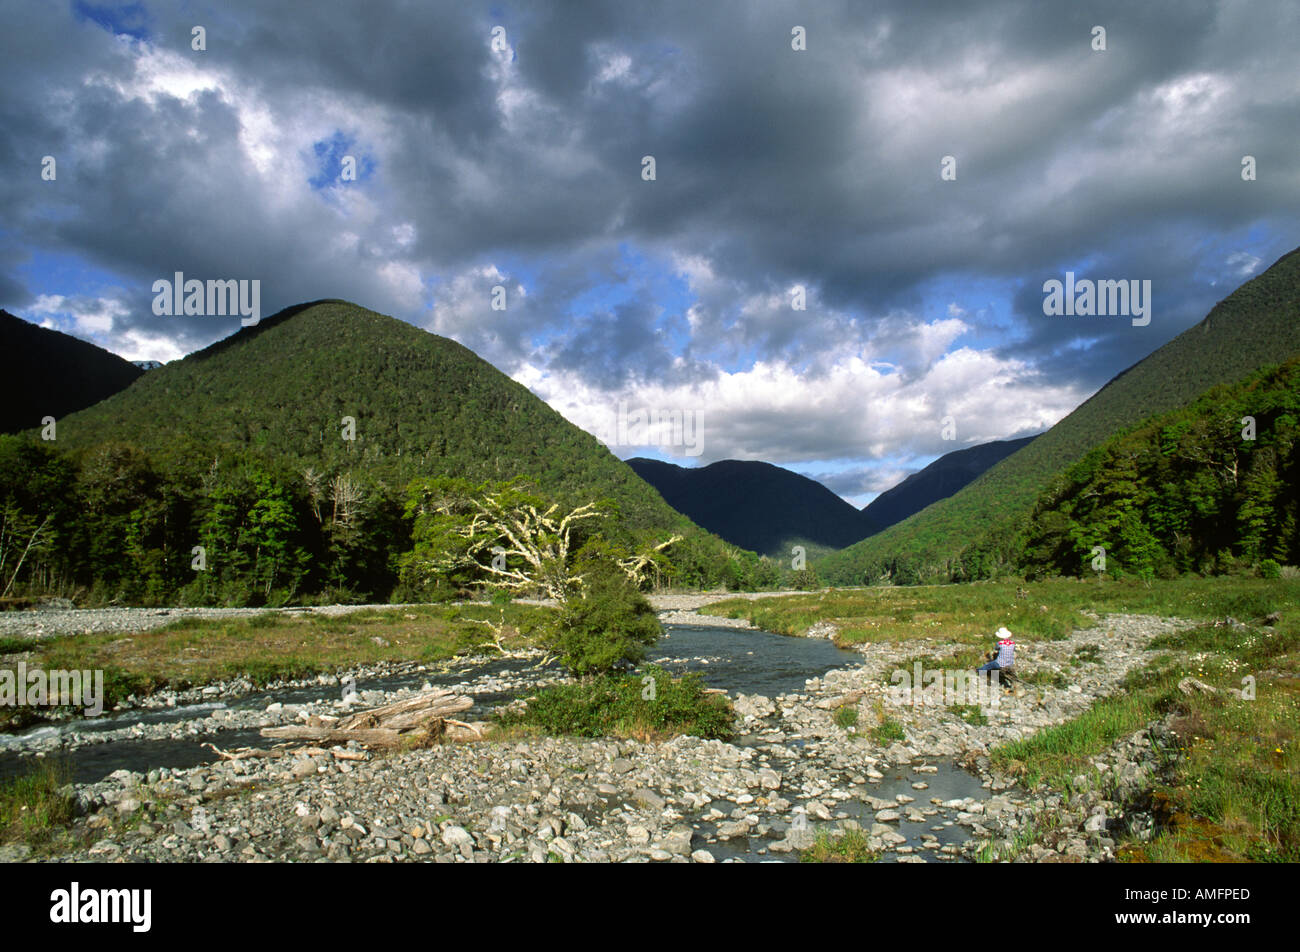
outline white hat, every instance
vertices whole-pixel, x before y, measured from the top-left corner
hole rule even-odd
[[[1000,627],[996,633],[996,636],[1001,639],[1010,639],[1013,637],[1011,632],[1005,627]]]

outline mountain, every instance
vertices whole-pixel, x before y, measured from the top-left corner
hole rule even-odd
[[[157,369],[165,365],[164,363],[156,360],[136,360],[131,362],[136,366],[145,371]]]
[[[459,476],[478,481],[507,479],[522,474],[535,478],[543,489],[568,496],[610,496],[635,526],[666,528],[686,523],[595,438],[572,424],[529,391],[460,344],[348,302],[327,300],[292,307],[192,354],[141,375],[134,386],[60,423],[59,442],[74,450],[106,442],[126,442],[154,451],[197,452],[209,459],[224,447],[253,452],[299,471],[309,466],[327,472],[353,468],[400,489],[414,476]],[[346,433],[346,417],[354,421],[354,432]]]
[[[1022,439],[990,442],[946,454],[877,497],[861,511],[867,519],[882,530],[957,492],[998,462],[1029,444],[1036,437],[1027,437]]]
[[[861,539],[873,528],[861,512],[816,481],[766,462],[725,460],[697,468],[684,468],[674,464],[637,457],[626,462],[636,473],[659,492],[666,502],[698,525],[743,548],[786,559],[794,543],[839,549]]]
[[[755,587],[770,568],[694,526],[594,437],[570,423],[536,396],[458,343],[347,302],[329,300],[294,306],[188,356],[138,376],[132,386],[60,421],[56,445],[26,434],[0,438],[0,507],[9,507],[17,530],[40,539],[22,567],[31,586],[89,589],[91,602],[259,604],[316,595],[338,599],[390,596],[412,543],[407,486],[416,477],[459,477],[478,484],[530,477],[544,497],[566,507],[607,500],[617,515],[596,526],[611,545],[638,548],[676,533],[684,538],[667,553],[659,579],[694,586]],[[202,546],[207,567],[195,569],[190,562],[193,547]]]
[[[138,367],[106,350],[61,332],[43,328],[0,309],[0,433],[13,433],[40,425],[44,416],[52,416],[61,424],[66,415],[90,406],[130,385],[142,372]]]
[[[1188,404],[1212,386],[1239,381],[1258,370],[1300,352],[1300,249],[1295,249],[1213,307],[1205,319],[1121,373],[1051,429],[952,496],[818,563],[821,577],[850,585],[889,576],[896,581],[944,581],[986,576],[1010,567],[1031,508],[1055,475],[1112,435],[1149,417]]]

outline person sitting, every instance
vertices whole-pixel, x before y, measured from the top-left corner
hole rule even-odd
[[[982,674],[997,671],[1000,680],[1011,680],[1014,676],[1014,651],[1015,645],[1010,631],[1004,627],[1000,627],[996,634],[998,639],[995,651],[989,653],[987,662],[977,670]]]

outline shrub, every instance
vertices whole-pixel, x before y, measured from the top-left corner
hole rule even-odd
[[[547,688],[528,701],[525,711],[503,713],[497,718],[503,726],[532,725],[552,733],[590,737],[609,736],[646,737],[674,734],[688,734],[705,738],[727,739],[732,735],[732,712],[725,697],[706,693],[700,674],[688,674],[676,679],[657,666],[649,666],[643,674],[602,675],[576,683]]]
[[[619,667],[635,665],[644,658],[645,648],[658,640],[662,631],[656,614],[644,597],[613,567],[590,573],[584,594],[567,600],[546,639],[548,648],[557,653],[567,668],[576,676],[608,673]]]
[[[814,591],[822,588],[822,583],[816,570],[810,567],[806,567],[793,573],[790,584],[795,589],[801,591]]]

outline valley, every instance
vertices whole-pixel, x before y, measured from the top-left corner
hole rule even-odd
[[[480,741],[393,752],[308,747],[276,757],[225,760],[218,751],[269,746],[260,729],[400,700],[441,685],[475,698],[468,716],[489,724],[494,710],[569,678],[522,637],[501,657],[471,646],[437,661],[398,633],[431,620],[427,606],[351,606],[242,615],[267,633],[323,622],[354,641],[388,641],[406,656],[258,686],[238,676],[132,698],[103,721],[62,721],[3,738],[0,774],[11,774],[23,761],[71,759],[79,819],[31,855],[105,860],[376,861],[728,862],[854,857],[890,861],[1110,861],[1152,848],[1186,848],[1159,804],[1160,789],[1179,782],[1186,715],[1127,705],[1126,696],[1153,675],[1170,690],[1182,671],[1231,689],[1234,650],[1223,644],[1216,662],[1189,650],[1206,624],[1223,626],[1223,611],[1279,604],[1290,617],[1300,601],[1296,585],[1155,586],[1030,585],[1026,600],[1004,585],[976,592],[961,613],[975,615],[972,633],[953,642],[915,613],[953,607],[947,588],[651,597],[665,628],[646,657],[676,675],[694,671],[728,696],[737,721],[731,739],[568,738],[499,728]],[[1020,677],[983,711],[925,702],[899,706],[888,675],[920,658],[962,660],[998,617],[1018,631]],[[1229,618],[1229,628],[1277,639],[1261,692],[1284,685],[1297,648],[1295,623],[1269,630]],[[1075,739],[1064,762],[1057,742],[1046,759],[1033,753],[1036,739],[1086,722],[1101,708],[1125,711]],[[153,610],[127,610],[102,639],[167,637]],[[239,615],[209,610],[180,624],[200,626],[209,642]],[[44,638],[70,638],[87,617],[53,611]],[[514,618],[555,609],[535,604],[509,607]],[[339,700],[340,683],[354,678],[359,697]],[[762,619],[788,634],[761,632],[749,619]],[[10,845],[8,859],[27,857],[32,846]],[[868,641],[853,633],[863,623],[875,632]],[[486,617],[492,605],[458,607]]]

